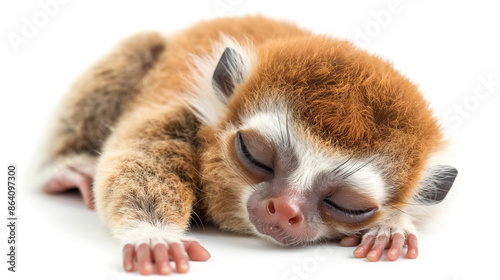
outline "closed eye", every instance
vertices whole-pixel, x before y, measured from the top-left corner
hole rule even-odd
[[[378,208],[359,209],[350,209],[340,206],[328,199],[323,199],[323,203],[327,205],[330,210],[331,216],[336,219],[341,221],[351,223],[355,223],[360,222],[368,218],[373,215],[373,214]]]
[[[355,209],[357,210],[347,209],[342,207],[338,205],[327,199],[325,199],[324,202],[331,207],[339,211],[344,212],[347,214],[354,215],[362,215],[370,212],[374,210],[373,208],[371,209],[361,209],[363,210]]]
[[[240,132],[238,131],[235,138],[235,143],[237,155],[241,162],[242,159],[254,167],[266,171],[270,173],[274,173],[274,169],[258,161],[249,151]]]

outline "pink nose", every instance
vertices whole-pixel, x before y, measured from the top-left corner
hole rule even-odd
[[[285,198],[279,197],[270,199],[267,203],[267,212],[271,218],[281,226],[281,227],[286,228],[294,227],[295,228],[299,227],[303,225],[304,217],[301,211],[298,206],[294,203]]]

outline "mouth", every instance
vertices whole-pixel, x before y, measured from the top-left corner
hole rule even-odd
[[[289,246],[300,245],[304,243],[312,241],[305,236],[294,236],[278,225],[268,224],[263,224],[263,225],[255,227],[257,231],[261,234],[271,238],[276,242],[281,245],[285,245]]]
[[[259,232],[272,238],[279,243],[286,245],[292,243],[293,238],[287,234],[285,230],[284,230],[278,225],[265,225],[260,228],[256,228]]]

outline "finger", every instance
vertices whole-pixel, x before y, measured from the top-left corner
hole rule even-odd
[[[184,246],[185,250],[189,257],[191,261],[207,261],[211,256],[209,252],[201,245],[198,242],[194,241],[183,241]]]
[[[417,237],[413,234],[409,234],[407,238],[407,246],[408,244],[407,256],[408,258],[413,259],[417,258],[418,254],[418,246]]]
[[[141,275],[148,275],[152,273],[153,271],[153,266],[151,258],[151,250],[149,246],[149,245],[143,243],[143,244],[139,245],[137,249],[137,253],[138,269]]]
[[[154,247],[153,253],[155,261],[157,268],[158,274],[165,275],[169,275],[172,271],[172,269],[169,262],[168,249],[168,248],[165,244],[159,243]]]
[[[92,178],[91,178],[87,176],[83,176],[78,183],[78,189],[79,189],[84,201],[86,205],[90,210],[94,210],[95,208],[94,201],[91,188],[92,184]]]
[[[353,253],[356,258],[365,258],[367,255],[369,251],[373,246],[375,241],[375,236],[373,235],[369,235],[364,237],[361,243],[358,247]]]
[[[340,245],[344,247],[351,247],[359,245],[361,241],[361,237],[353,236],[344,236],[340,242]]]
[[[123,267],[126,272],[133,272],[134,270],[134,263],[135,247],[131,244],[126,244],[123,249]]]
[[[372,248],[366,257],[368,261],[374,262],[380,260],[381,257],[383,252],[389,241],[389,237],[387,235],[383,234],[377,237],[375,242]]]
[[[396,260],[399,258],[400,254],[405,242],[405,238],[403,234],[399,233],[395,233],[392,237],[392,240],[390,248],[387,254],[388,259],[392,261]]]
[[[170,246],[169,251],[176,265],[176,271],[180,273],[184,273],[188,271],[189,269],[189,265],[188,260],[185,254],[185,251],[183,247],[180,243],[171,243]]]

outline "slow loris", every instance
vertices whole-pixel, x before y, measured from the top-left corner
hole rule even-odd
[[[430,165],[430,158],[444,148],[443,134],[417,87],[385,61],[357,48],[351,43],[300,29],[292,24],[270,20],[262,17],[242,17],[207,21],[168,37],[153,32],[138,34],[126,40],[81,76],[62,102],[49,142],[45,191],[52,194],[78,187],[89,209],[95,208],[112,233],[124,245],[123,264],[126,271],[138,270],[143,274],[153,273],[155,264],[160,275],[173,272],[169,259],[174,259],[177,272],[187,272],[189,259],[205,261],[211,256],[203,246],[185,235],[193,214],[226,230],[259,236],[279,244],[296,245],[343,237],[342,245],[359,246],[353,253],[358,257],[377,262],[388,245],[387,257],[392,261],[398,258],[405,243],[409,259],[417,257],[417,238],[412,214],[444,199],[457,174],[456,168],[445,165]]]

